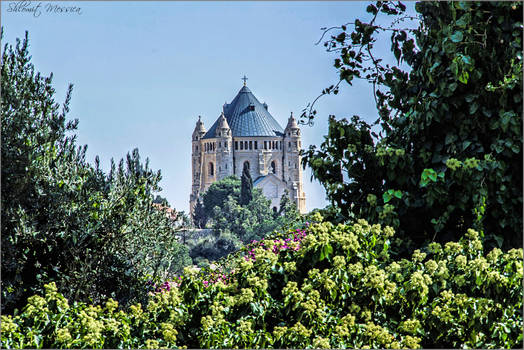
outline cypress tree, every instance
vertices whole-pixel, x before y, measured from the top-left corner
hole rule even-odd
[[[196,227],[200,228],[204,228],[206,224],[207,220],[207,216],[205,212],[204,207],[200,198],[199,198],[196,203],[195,208],[193,219],[193,221]]]
[[[252,199],[253,193],[252,195],[253,183],[251,176],[250,177],[249,167],[247,162],[245,162],[243,167],[243,171],[241,179],[241,189],[240,204],[243,205],[247,205]]]

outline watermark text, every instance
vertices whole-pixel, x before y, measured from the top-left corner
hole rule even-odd
[[[82,15],[82,8],[77,6],[66,6],[66,5],[49,2],[49,3],[30,1],[24,0],[26,1],[17,1],[9,2],[7,12],[14,13],[28,14],[35,17],[39,17],[43,14],[53,14],[76,15]]]

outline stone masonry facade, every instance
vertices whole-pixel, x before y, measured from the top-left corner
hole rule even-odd
[[[245,86],[240,93],[250,94],[248,101],[252,100],[246,108],[242,104],[242,99],[235,98],[232,103],[237,103],[231,108],[242,111],[229,118],[222,112],[212,129],[207,133],[200,116],[192,136],[192,191],[190,197],[190,210],[192,214],[198,198],[207,190],[212,183],[231,175],[241,176],[244,163],[248,163],[254,186],[261,188],[265,196],[271,200],[271,207],[275,210],[279,209],[281,196],[287,191],[301,213],[305,212],[305,195],[303,191],[301,159],[299,153],[301,145],[301,135],[300,130],[293,115],[289,117],[287,125],[283,132],[277,130],[269,133],[255,127],[246,128],[241,132],[236,132],[230,128],[228,119],[237,125],[246,121],[239,118],[253,118],[249,125],[259,122],[263,126],[268,124],[263,118],[269,115],[266,104],[257,105],[258,101]],[[255,113],[257,107],[266,109],[259,113]],[[239,133],[244,135],[234,136]]]

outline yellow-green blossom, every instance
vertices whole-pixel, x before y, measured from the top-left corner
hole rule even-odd
[[[176,329],[175,330],[173,324],[169,323],[161,323],[162,334],[164,338],[165,341],[171,343],[175,343],[176,341],[176,337],[178,333]]]
[[[427,275],[419,271],[415,271],[412,275],[410,279],[410,285],[411,285],[413,289],[418,289],[422,297],[427,295],[429,291],[428,286],[431,282],[431,278]]]
[[[462,255],[458,255],[455,259],[455,261],[458,267],[463,269],[464,268],[467,266],[467,260],[466,256]]]
[[[253,332],[252,325],[253,320],[239,320],[239,325],[238,329],[241,333],[245,333],[248,334]]]
[[[106,320],[105,327],[106,330],[114,334],[119,334],[117,333],[121,332],[121,327],[120,329],[121,324],[120,322],[113,318],[111,318]]]
[[[251,289],[243,288],[242,287],[240,296],[238,298],[238,305],[247,304],[253,301],[254,294],[252,290]]]
[[[252,275],[247,277],[248,284],[253,287],[263,291],[267,290],[268,286],[268,283],[266,279],[262,279],[255,275]]]
[[[437,254],[441,252],[442,252],[442,245],[441,247],[440,243],[435,242],[431,242],[428,246],[428,250],[433,253]]]
[[[438,268],[434,276],[438,277],[443,284],[445,285],[445,281],[449,278],[449,271],[446,264],[446,261],[439,261],[438,264]]]
[[[371,320],[372,316],[372,315],[371,311],[366,308],[366,310],[365,308],[361,314],[363,320],[366,321],[366,322]]]
[[[369,338],[374,340],[383,346],[380,347],[384,347],[387,344],[391,343],[394,339],[393,335],[389,333],[387,329],[375,324],[369,321],[366,325],[366,329],[365,333]]]
[[[522,260],[523,258],[523,249],[521,248],[515,249],[517,248],[512,248],[514,249],[510,249],[507,253],[509,260]]]
[[[497,262],[498,258],[503,254],[501,250],[498,248],[494,248],[487,256],[487,260],[491,263],[493,263]]]
[[[447,242],[444,249],[445,253],[451,254],[455,254],[461,252],[463,248],[461,244],[456,242]]]
[[[331,279],[328,278],[324,280],[324,288],[328,291],[332,290],[336,288],[336,283]]]
[[[421,338],[417,337],[413,337],[413,336],[408,335],[406,336],[405,336],[402,342],[406,348],[414,349],[416,348],[420,348],[420,344]]]
[[[273,331],[273,335],[278,339],[284,337],[287,331],[287,327],[285,326],[282,327],[276,326]]]
[[[339,336],[346,337],[351,335],[350,329],[354,326],[355,322],[355,316],[351,315],[352,314],[347,314],[347,315],[340,319],[339,323],[335,328],[335,333],[339,335]]]
[[[426,257],[426,253],[420,252],[420,250],[416,249],[418,250],[415,250],[412,256],[412,258],[415,263],[418,262],[422,262]]]
[[[373,288],[380,289],[384,289],[384,283],[386,278],[386,274],[384,270],[378,269],[376,265],[371,265],[366,267],[364,272],[363,281],[364,285]]]
[[[289,281],[283,289],[282,291],[284,296],[286,296],[294,294],[294,293],[298,292],[297,282],[291,281]]]
[[[363,272],[363,267],[361,263],[362,262],[358,262],[354,264],[348,264],[347,266],[347,270],[349,273],[353,275],[357,275]]]
[[[312,330],[307,328],[304,326],[299,322],[297,322],[294,326],[290,328],[290,331],[295,333],[304,337],[308,337],[311,335],[312,331]]]
[[[416,334],[417,330],[421,327],[420,321],[416,319],[409,319],[402,322],[401,323],[399,327],[400,330],[412,335]]]
[[[202,317],[201,322],[203,329],[206,330],[212,329],[215,323],[212,317],[208,315],[209,316],[206,316]]]
[[[67,344],[72,338],[70,333],[68,329],[66,328],[59,328],[56,332],[56,340],[60,343]]]
[[[497,271],[488,271],[487,274],[487,279],[491,284],[495,284],[505,286],[509,284],[509,281],[507,277],[501,274]]]
[[[253,263],[251,259],[248,260],[242,259],[240,263],[240,270],[243,271],[250,271],[253,267]]]
[[[392,262],[391,264],[386,267],[386,271],[389,273],[396,273],[400,271],[401,270],[401,266],[396,262]]]
[[[156,340],[148,339],[147,341],[146,339],[145,345],[147,349],[159,349],[159,342]]]
[[[430,274],[431,275],[437,270],[438,266],[438,265],[434,260],[430,259],[425,263],[425,267],[426,269]]]
[[[338,269],[342,269],[345,267],[346,263],[345,257],[343,256],[335,256],[333,259],[333,266]]]
[[[383,230],[383,232],[386,238],[390,238],[394,236],[395,232],[393,228],[389,226],[386,226]]]
[[[479,164],[479,160],[474,158],[467,158],[464,162],[464,167],[472,169],[477,167]]]
[[[45,294],[49,296],[53,296],[57,294],[57,288],[55,282],[50,282],[52,283],[46,284],[44,286],[45,290]]]
[[[313,348],[318,349],[329,349],[331,348],[330,343],[328,338],[318,337],[316,337],[313,341]]]
[[[118,308],[118,302],[110,298],[106,303],[106,308],[109,313],[111,313]]]
[[[34,296],[30,296],[27,300],[29,305],[33,306],[36,310],[43,309],[46,304],[47,303],[45,299],[38,295],[32,295]]]
[[[305,282],[302,286],[301,288],[302,292],[307,293],[308,293],[313,289],[313,285],[311,283],[307,282]]]
[[[12,316],[10,315],[4,316],[6,315],[2,315],[0,324],[1,328],[1,334],[6,335],[15,331],[18,327],[18,326],[13,320]]]
[[[290,262],[285,262],[284,265],[284,270],[288,273],[292,273],[296,271],[296,262],[294,261]]]
[[[143,310],[142,309],[141,303],[138,303],[138,304],[130,306],[130,311],[132,315],[138,318],[143,314]]]
[[[212,316],[216,318],[220,318],[223,317],[223,313],[224,309],[225,308],[223,304],[217,300],[216,299],[210,307],[211,312]],[[251,290],[247,289],[245,290],[248,290],[253,296],[253,292]],[[241,304],[244,303],[239,300],[239,304]],[[241,295],[241,298],[238,299],[241,299],[242,297]],[[249,302],[248,300],[246,303]]]
[[[488,269],[489,265],[487,261],[484,257],[480,257],[470,261],[468,268],[473,272],[480,272],[484,271]]]
[[[446,162],[446,166],[450,169],[454,171],[462,166],[462,162],[454,158],[449,158]]]

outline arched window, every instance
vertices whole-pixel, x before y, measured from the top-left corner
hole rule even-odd
[[[272,161],[271,164],[271,170],[273,174],[276,174],[276,166],[274,161]]]
[[[208,166],[208,172],[209,176],[214,176],[214,165],[211,161]]]
[[[248,169],[250,169],[250,165],[249,161],[245,161],[244,164],[245,167],[246,165]]]

